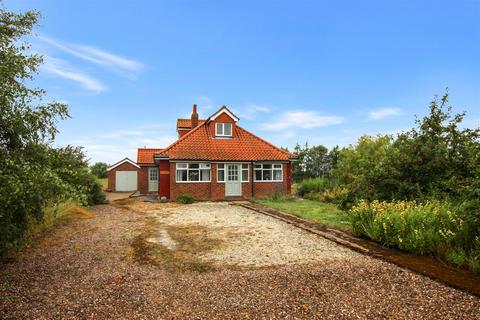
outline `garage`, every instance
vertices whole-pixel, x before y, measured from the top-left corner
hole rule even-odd
[[[137,171],[116,171],[115,186],[115,190],[118,192],[132,191],[136,191],[137,189]]]
[[[134,162],[127,157],[111,166],[107,169],[108,175],[108,190],[115,192],[133,192],[138,190],[138,175],[140,167]]]

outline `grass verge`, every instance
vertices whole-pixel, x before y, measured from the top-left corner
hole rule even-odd
[[[337,208],[336,205],[313,200],[290,198],[282,198],[280,199],[261,199],[254,201],[260,204],[268,207],[298,216],[307,220],[321,223],[331,228],[340,229],[346,231],[351,231],[351,223],[350,218],[347,213]]]
[[[78,218],[88,219],[94,216],[83,207],[78,205],[75,201],[68,200],[66,201],[54,206],[50,206],[45,209],[43,218],[41,222],[31,221],[27,234],[27,239],[36,237],[42,233],[58,225],[71,221],[71,219]]]

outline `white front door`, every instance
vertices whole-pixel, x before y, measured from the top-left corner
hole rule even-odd
[[[148,173],[149,178],[148,191],[151,192],[158,192],[158,176],[159,178],[158,172],[158,168],[149,168]]]
[[[240,172],[240,165],[236,164],[226,164],[226,174],[225,191],[225,195],[228,196],[241,196],[242,194],[242,190]]]

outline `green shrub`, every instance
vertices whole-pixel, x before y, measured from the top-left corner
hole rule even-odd
[[[271,196],[271,200],[276,201],[283,200],[284,198],[284,197],[283,193],[277,191]]]
[[[330,203],[340,204],[346,200],[349,192],[347,188],[343,187],[335,187],[333,188],[327,189],[323,192],[322,192],[320,196],[320,200],[325,202]]]
[[[107,203],[105,194],[103,191],[103,187],[100,181],[98,181],[95,177],[91,177],[91,179],[87,187],[87,195],[86,193],[87,198],[86,200],[88,205],[102,204]]]
[[[306,179],[302,181],[298,184],[297,191],[298,195],[302,197],[306,194],[308,194],[314,192],[318,193],[323,191],[326,189],[327,185],[327,180],[323,178],[319,177],[317,178],[312,178]]]
[[[321,196],[319,192],[314,191],[310,191],[310,192],[304,194],[303,197],[304,198],[310,200],[318,201],[321,200]]]
[[[392,203],[375,201],[368,203],[365,201],[361,201],[349,211],[352,218],[352,225],[354,232],[364,235],[385,245],[395,247],[418,254],[423,254],[436,253],[441,249],[451,246],[463,227],[464,221],[455,213],[452,205],[446,202],[428,201],[424,204],[420,204],[414,201],[400,201]]]
[[[191,195],[187,194],[182,194],[178,196],[177,195],[176,202],[179,203],[186,204],[190,204],[194,202],[194,198]]]
[[[473,236],[471,231],[472,226],[468,220],[470,214],[463,211],[461,206],[451,204],[450,202],[428,201],[424,203],[418,203],[414,201],[380,202],[376,200],[370,203],[362,200],[349,211],[352,221],[352,228],[355,233],[365,236],[384,245],[397,248],[417,254],[432,254],[446,259],[454,265],[466,265],[476,272],[480,271],[480,236]]]

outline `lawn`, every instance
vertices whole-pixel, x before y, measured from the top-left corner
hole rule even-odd
[[[351,224],[350,219],[347,213],[337,208],[335,205],[312,200],[302,199],[282,199],[278,200],[266,199],[258,200],[256,202],[265,206],[270,207],[285,212],[298,216],[307,220],[324,224],[329,227],[349,231],[351,230]]]

